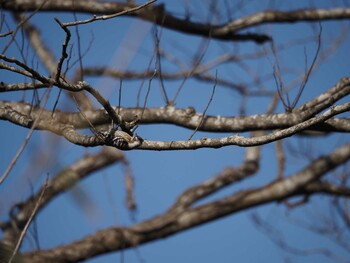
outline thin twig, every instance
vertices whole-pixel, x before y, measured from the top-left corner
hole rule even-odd
[[[204,40],[204,44],[202,41],[201,45],[205,46],[201,48],[200,47],[199,55],[197,55],[197,60],[196,58],[192,68],[183,79],[172,100],[173,103],[175,103],[177,98],[183,87],[187,79],[193,75],[196,70],[197,70],[207,51],[209,46],[210,40],[210,38]]]
[[[0,53],[5,54],[7,50],[15,39],[16,35],[18,31],[22,26],[24,24],[32,18],[36,13],[40,11],[43,6],[45,5],[48,0],[44,0],[34,11],[34,12],[30,14],[27,18],[23,19],[23,21],[20,21],[16,27],[16,29],[12,32],[12,36],[11,39],[2,51],[2,52]]]
[[[150,91],[151,85],[151,83],[153,79],[156,75],[157,74],[157,70],[155,69],[153,74],[149,80],[148,88],[145,99],[142,112],[141,115],[140,120],[141,122],[146,106],[146,105]]]
[[[162,74],[161,58],[160,49],[160,38],[158,35],[158,31],[157,26],[155,26],[153,27],[154,31],[154,39],[156,55],[155,67],[157,71],[158,80],[163,98],[163,99],[167,106],[168,104],[169,106],[170,102],[165,88],[163,79]]]
[[[95,129],[93,125],[81,109],[74,95],[72,97],[75,102],[77,107],[79,111],[79,112],[88,123],[90,126],[92,132],[97,136],[99,135],[99,134],[96,129]]]
[[[42,200],[44,196],[46,190],[48,186],[48,176],[47,174],[46,179],[44,185],[38,200],[36,203],[34,208],[31,214],[21,233],[17,243],[14,249],[11,257],[8,262],[9,263],[11,263],[13,260],[18,251],[25,236],[30,225],[40,206]]]
[[[64,60],[68,57],[67,50],[68,44],[70,40],[71,36],[71,32],[70,31],[58,18],[54,18],[55,20],[65,32],[66,34],[65,40],[64,41],[62,45],[61,57],[60,58],[57,67],[57,69],[55,77],[55,81],[58,83],[60,83],[60,77]]]
[[[78,57],[80,73],[79,79],[82,80],[84,80],[84,75],[83,64],[82,60],[83,58],[81,50],[81,40],[79,31],[79,27],[77,25],[75,29],[77,38],[78,52]],[[75,21],[77,21],[77,16],[75,10],[73,13]],[[75,2],[73,0],[73,6]]]
[[[62,93],[62,90],[64,90],[60,88],[56,99],[53,107],[52,113],[52,117],[53,117],[56,110],[56,108],[57,106]],[[67,60],[66,67],[65,71],[63,75],[63,79],[66,79],[66,75],[69,69],[69,63],[72,56],[72,54],[73,44],[70,49],[69,58]]]
[[[58,94],[53,107],[52,110],[51,118],[52,117],[54,117],[55,112],[60,98],[61,96],[61,92],[62,94],[63,89],[59,89]]]
[[[123,81],[121,77],[120,82],[119,88],[118,101],[118,107],[117,114],[120,115],[121,100],[122,98],[122,87]]]
[[[273,40],[271,43],[271,48],[273,56],[274,56],[275,62],[273,66],[273,75],[275,82],[278,94],[283,105],[285,110],[288,111],[290,103],[289,102],[289,97],[287,92],[286,95],[287,103],[284,96],[285,87],[284,89],[284,87],[283,78],[282,80],[280,65],[274,44]]]
[[[77,59],[73,61],[67,69],[69,70],[71,69],[79,62],[79,69],[84,71],[81,73],[80,71],[78,77],[74,79],[83,80],[85,76],[85,69],[83,69],[83,65],[80,63],[80,59],[78,57]],[[91,48],[94,41],[94,37],[92,34],[92,36],[88,43],[86,49],[80,54],[81,58],[83,58],[87,55]]]
[[[12,34],[14,32],[12,30],[10,31],[9,32],[0,34],[0,37],[5,37]]]
[[[215,82],[213,87],[211,96],[205,109],[203,112],[202,117],[201,115],[201,120],[199,124],[191,135],[188,140],[191,140],[192,138],[203,123],[205,116],[206,112],[208,109],[210,104],[211,104],[215,91],[217,83],[217,70],[215,76]]]
[[[145,81],[146,79],[147,78],[142,78],[142,81],[139,88],[137,95],[137,99],[136,106],[139,107],[140,98],[142,89]],[[156,47],[154,47],[149,63],[147,67],[146,72],[151,72],[150,69],[153,61],[156,54]],[[156,71],[156,68],[153,73],[154,75]]]
[[[43,106],[38,116],[34,121],[28,133],[21,146],[14,157],[13,158],[10,163],[6,170],[0,178],[0,185],[2,184],[9,174],[10,172],[13,168],[17,161],[27,145],[31,136],[35,129],[37,123],[39,122],[40,118],[41,115],[44,110],[44,109],[49,97],[49,92],[52,90],[50,89],[46,90],[46,92],[47,94],[43,103]],[[46,93],[42,94],[45,95],[45,94]]]
[[[294,109],[300,98],[309,79],[310,75],[312,72],[319,54],[321,48],[321,44],[322,26],[320,22],[319,24],[319,28],[320,28],[318,36],[317,47],[316,52],[313,59],[312,63],[308,70],[305,72],[303,80],[296,96],[293,102],[290,106],[290,110]]]
[[[13,57],[11,58],[8,57],[3,54],[0,54],[0,59],[10,63],[13,63],[25,70],[25,71],[20,70],[15,68],[16,67],[7,66],[6,64],[2,63],[0,63],[0,67],[17,73],[22,74],[29,77],[33,78],[43,83],[48,84],[52,84],[52,83],[51,79],[46,77],[42,75],[37,71],[30,67],[26,64],[20,61]],[[31,73],[28,76],[27,72]]]
[[[98,16],[94,15],[92,18],[84,20],[72,22],[65,23],[63,24],[65,27],[76,26],[81,24],[85,24],[96,21],[101,20],[105,20],[117,17],[123,15],[129,14],[137,11],[157,1],[158,0],[151,0],[141,5],[125,10],[114,14],[108,15]]]

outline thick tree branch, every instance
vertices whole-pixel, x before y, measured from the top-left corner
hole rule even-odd
[[[337,139],[338,143],[348,135],[334,133],[350,133],[350,119],[345,117],[350,111],[350,77],[343,77],[331,88],[297,108],[293,107],[298,102],[315,63],[316,55],[309,69],[307,59],[307,48],[315,41],[316,31],[304,30],[292,41],[293,35],[283,38],[274,30],[286,25],[293,32],[292,23],[304,24],[314,29],[314,24],[329,21],[338,21],[337,27],[324,26],[326,38],[318,34],[319,65],[326,63],[321,59],[340,49],[338,44],[345,40],[348,32],[343,22],[350,20],[350,8],[343,3],[344,8],[312,9],[312,2],[306,8],[288,11],[269,10],[253,13],[241,3],[217,3],[211,0],[207,18],[201,13],[193,13],[192,3],[185,6],[184,15],[176,13],[165,4],[153,5],[156,0],[133,1],[83,0],[0,0],[2,37],[9,40],[0,57],[0,69],[5,76],[0,81],[0,92],[12,92],[4,95],[13,101],[0,101],[0,119],[31,130],[45,130],[64,138],[74,144],[86,147],[109,146],[101,148],[101,152],[86,155],[61,171],[44,188],[32,190],[32,196],[8,209],[9,219],[0,223],[4,243],[0,242],[0,263],[8,244],[15,244],[21,233],[23,237],[34,217],[60,195],[92,173],[118,161],[128,165],[123,152],[115,149],[129,150],[134,149],[153,151],[188,150],[234,146],[245,147],[242,164],[233,167],[228,165],[214,176],[182,191],[163,213],[141,222],[132,221],[131,226],[115,226],[93,233],[77,241],[67,240],[64,244],[45,250],[40,249],[36,225],[31,226],[38,249],[24,254],[25,262],[81,262],[103,254],[119,251],[164,238],[229,215],[270,203],[291,203],[297,197],[305,203],[318,194],[327,195],[335,200],[333,204],[339,211],[332,219],[343,219],[342,225],[350,225],[347,199],[350,195],[348,174],[337,172],[350,161],[350,142],[346,143],[326,156],[315,157],[317,153],[307,148],[311,136],[321,135],[330,143]],[[88,68],[85,63],[99,57],[98,62],[105,66],[105,59],[95,54],[86,40],[80,26],[85,24],[94,31],[104,20],[121,16],[128,20],[148,21],[154,27],[155,49],[150,48],[147,40],[142,42],[140,28],[131,26],[124,41],[118,41],[120,49],[115,50],[121,67],[128,68],[123,58],[132,61],[132,54],[123,53],[125,47],[140,59],[149,58],[147,69],[142,67],[143,63],[129,64],[138,71],[108,68],[93,64]],[[278,95],[265,88],[272,76],[266,68],[266,49],[255,45],[273,41],[275,36],[277,51],[286,51],[286,58],[291,60],[290,48],[304,46],[305,77],[296,97],[285,112],[278,113]],[[188,77],[198,82],[205,81],[231,88],[239,98],[241,105],[232,105],[238,112],[230,110],[210,116],[205,114],[211,100],[202,114],[192,107],[176,108],[180,103],[176,98]],[[274,162],[268,155],[268,167],[275,166],[278,175],[270,174],[271,181],[239,188],[233,186],[259,172],[263,175],[266,166],[261,164],[262,146],[274,142],[283,143],[285,138],[296,137],[309,135],[306,143],[297,151],[307,164],[297,172],[283,169],[290,156],[284,154],[279,143],[277,150],[279,154]],[[85,76],[92,77],[106,76],[120,79],[118,106],[113,106],[107,96],[101,96],[106,90],[102,83],[103,92],[86,81]],[[176,126],[211,133],[202,138],[197,134],[194,139],[172,141],[164,141],[157,124],[173,125],[164,140],[172,140]],[[65,33],[65,38],[59,39],[46,27],[43,36],[40,32],[42,24],[34,25],[29,22],[36,14],[50,13]],[[132,93],[125,95],[122,85],[124,78],[141,82],[137,97],[137,108],[122,108],[121,105],[130,105],[129,98]],[[169,37],[169,32],[157,28],[173,30],[205,39],[198,47],[170,37],[162,48],[159,42]],[[273,97],[272,101],[262,100],[259,106],[268,108],[267,113],[249,116],[245,113],[258,110],[250,96]],[[44,88],[44,95],[57,87],[59,95],[55,103],[42,105],[39,95]],[[127,166],[126,184],[129,208],[134,209],[133,182]],[[304,70],[298,65],[291,69],[288,63],[281,66],[281,72],[295,76]],[[74,103],[58,109],[58,100],[63,93],[69,94]],[[151,83],[156,74],[160,81],[161,93],[151,94]],[[183,80],[177,91],[162,81],[166,79]],[[155,108],[148,107],[162,94],[167,106]],[[189,93],[194,104],[184,102],[191,106],[199,104],[194,93],[201,90],[192,85]],[[295,92],[293,80],[285,88],[287,102]],[[46,44],[53,41],[62,47],[52,53]],[[145,138],[142,125],[153,125],[149,138]],[[234,41],[252,41],[253,45],[244,49]],[[74,81],[67,78],[73,71],[77,73]],[[95,98],[101,106],[96,110],[92,103]],[[212,70],[219,70],[220,78],[212,76]],[[138,125],[141,137],[132,135]],[[106,46],[96,46],[99,53],[105,51]],[[149,84],[145,97],[144,83],[148,78]],[[30,165],[33,170],[44,162],[40,157],[37,166]],[[335,180],[327,175],[334,169]],[[313,86],[314,91],[328,88]],[[218,192],[224,189],[227,193],[224,197]],[[157,72],[149,71],[154,63]],[[167,96],[175,92],[173,101]],[[343,199],[344,203],[340,207],[337,201]],[[26,102],[32,93],[32,103]],[[7,170],[15,166],[13,160]],[[95,38],[96,43],[106,44]],[[67,20],[69,14],[75,18]],[[334,39],[334,34],[342,36]],[[334,72],[327,77],[335,77]],[[77,39],[71,30],[72,25]],[[344,238],[343,244],[349,244]],[[162,69],[160,60],[164,61]]]
[[[350,144],[346,144],[332,152],[330,155],[320,158],[311,163],[308,167],[295,174],[265,186],[259,188],[244,190],[222,199],[194,207],[189,208],[175,216],[173,213],[166,213],[130,227],[115,227],[100,231],[83,239],[64,246],[49,250],[43,251],[37,251],[25,254],[26,259],[33,263],[48,262],[74,262],[79,261],[106,253],[132,247],[169,236],[219,218],[253,207],[299,195],[299,190],[321,177],[336,167],[342,164],[350,159]]]
[[[308,102],[295,109],[293,112],[302,112],[307,111],[311,109],[313,109],[314,113],[318,113],[328,107],[332,105],[336,101],[350,94],[350,77],[346,77],[341,79],[338,83],[328,90],[327,91],[312,99]]]
[[[318,113],[326,109],[342,98],[350,94],[350,78],[343,78],[332,88],[301,106],[291,113],[265,114],[251,116],[237,117],[205,116],[204,120],[199,130],[212,132],[243,132],[257,130],[269,130],[287,128],[306,120]],[[26,126],[9,116],[6,109],[15,111],[22,116],[26,116],[30,119],[35,118],[41,111],[41,125],[38,125],[37,129],[50,130],[51,124],[48,126],[49,123],[67,125],[78,129],[91,128],[90,124],[95,125],[110,124],[110,115],[103,110],[88,110],[81,113],[74,113],[56,112],[53,117],[51,112],[34,107],[32,105],[20,102],[12,102],[0,101],[0,119],[8,120],[19,125]],[[137,118],[140,124],[155,124],[166,123],[173,124],[191,129],[198,127],[202,114],[196,112],[194,108],[181,109],[177,109],[171,106],[157,108],[148,108],[144,109],[138,108],[118,108],[122,119],[128,123],[132,123]],[[325,132],[350,132],[350,120],[346,119],[331,119],[324,122],[319,122],[307,128],[311,130]],[[94,89],[87,84],[82,84],[70,87],[73,91],[78,91],[87,87],[91,93]],[[108,108],[111,114],[116,113],[116,108],[112,108],[102,97],[101,104]],[[1,84],[0,90],[4,87],[11,90],[12,85],[8,84]],[[21,88],[27,84],[19,84]],[[102,96],[94,94],[98,99]],[[58,134],[61,132],[52,131]],[[138,118],[142,115],[142,119]],[[45,121],[48,122],[45,126]]]
[[[85,129],[90,128],[90,124],[96,126],[109,124],[110,119],[107,113],[103,110],[89,111],[85,111],[81,113],[72,113],[56,112],[53,117],[51,111],[44,110],[41,114],[41,118],[36,127],[39,130],[47,130],[66,137],[70,141],[79,145],[92,146],[102,145],[104,141],[95,136],[91,136],[85,137],[77,133],[76,129]],[[210,132],[242,132],[258,130],[263,130],[284,129],[301,123],[305,117],[297,113],[285,113],[281,114],[265,114],[253,116],[241,117],[224,117],[206,116],[205,121],[199,130]],[[194,130],[202,115],[194,113],[194,109],[177,109],[166,107],[164,108],[149,108],[144,111],[143,119],[139,124],[156,124],[165,123],[174,124]],[[32,107],[30,104],[18,102],[4,102],[0,101],[0,119],[11,121],[13,123],[30,129],[32,121],[39,115],[40,108]],[[307,127],[305,131],[321,133],[324,132],[350,132],[350,120],[342,118],[332,118],[322,122],[318,122]],[[120,112],[125,121],[132,121],[136,116],[140,116],[142,109],[133,109],[121,108]],[[175,146],[175,142],[168,142],[169,145]],[[208,138],[202,140],[203,144],[206,139],[208,144]],[[184,142],[189,146],[190,141]],[[218,147],[221,141],[217,141]]]
[[[288,128],[281,130],[275,131],[270,134],[252,138],[247,138],[237,135],[235,135],[218,139],[203,138],[199,140],[183,141],[172,141],[168,142],[154,141],[149,141],[145,140],[141,146],[137,149],[150,150],[192,150],[202,148],[218,148],[226,146],[233,145],[244,147],[255,146],[265,144],[291,136],[304,130],[314,125],[325,121],[333,116],[350,110],[350,102],[339,106],[335,106],[323,114],[317,116]]]
[[[177,18],[164,9],[164,5],[158,5],[145,8],[131,14],[127,14],[159,25],[167,28],[189,34],[213,38],[222,40],[235,41],[253,41],[257,43],[263,43],[271,40],[269,36],[265,35],[252,33],[238,34],[234,32],[221,33],[219,29],[223,27],[215,25],[192,22],[186,19]],[[108,15],[122,12],[136,7],[137,6],[129,2],[130,3],[101,2],[93,0],[79,1],[65,0],[61,1],[50,1],[41,8],[41,11],[68,12],[73,11],[94,14],[103,14]],[[20,11],[33,11],[43,2],[39,0],[34,1],[22,0],[16,0],[14,1],[5,1],[2,5],[3,9],[17,12]]]
[[[177,214],[183,211],[191,206],[196,202],[224,188],[225,187],[238,182],[245,179],[250,176],[256,173],[259,169],[261,147],[255,147],[247,148],[245,156],[244,161],[239,167],[227,167],[220,173],[216,176],[194,187],[188,189],[178,197],[176,201],[172,207],[168,211],[168,213]],[[262,135],[262,132],[256,132],[252,135],[257,136]]]
[[[320,181],[316,181],[314,182],[309,184],[300,191],[310,195],[311,195],[315,193],[322,193],[334,196],[337,196],[350,197],[350,188],[345,186],[341,186],[334,184],[333,184],[326,182]]]
[[[168,142],[154,141],[149,141],[145,140],[141,146],[137,149],[152,150],[191,150],[201,148],[218,148],[230,145],[235,145],[244,147],[261,145],[284,138],[288,137],[301,132],[311,127],[314,127],[323,123],[332,117],[343,112],[349,111],[350,107],[350,103],[346,103],[332,108],[323,114],[316,116],[305,121],[301,121],[291,127],[276,131],[268,135],[252,138],[247,138],[237,135],[215,139],[205,137],[199,140],[173,141]],[[39,120],[36,129],[47,130],[51,131],[59,135],[63,135],[67,139],[73,143],[85,146],[94,146],[107,144],[106,143],[105,139],[98,136],[89,136],[78,134],[74,126],[61,123],[54,116],[46,120],[44,115],[43,119]],[[29,128],[34,118],[18,112],[12,108],[9,103],[4,103],[2,106],[0,102],[0,119],[5,119],[22,126]],[[30,105],[27,105],[27,110],[31,110]],[[257,117],[251,117],[256,121]],[[346,121],[346,125],[349,125],[349,121]],[[14,104],[17,106],[21,104]],[[341,122],[336,120],[335,122]]]
[[[190,34],[204,36],[223,40],[238,41],[244,41],[249,40],[259,43],[263,43],[270,40],[270,36],[255,34],[237,34],[238,31],[267,23],[290,23],[311,21],[350,19],[350,8],[318,9],[307,9],[288,11],[265,11],[237,19],[221,25],[211,25],[192,22],[186,19],[180,19],[173,16],[165,10],[164,5],[159,5],[146,8],[130,15],[149,21],[156,23],[167,28]],[[75,1],[73,5],[73,0],[65,0],[63,1],[51,1],[47,3],[42,7],[41,11],[72,11],[81,12],[95,14],[110,14],[122,12],[129,9],[137,7],[129,3],[118,3],[98,2],[93,0],[83,1]],[[32,11],[38,8],[43,1],[14,0],[5,2],[1,5],[5,10],[18,11]]]
[[[240,18],[230,22],[223,26],[218,30],[221,34],[225,34],[228,32],[234,32],[259,25],[267,23],[290,23],[310,21],[314,21],[318,22],[324,20],[335,20],[350,19],[350,8],[334,8],[332,9],[301,9],[290,11],[282,11],[270,10],[261,12],[245,17]]]

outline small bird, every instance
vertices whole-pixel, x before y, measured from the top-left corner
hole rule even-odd
[[[118,147],[116,148],[124,150],[128,149],[132,149],[136,148],[142,144],[143,140],[139,135],[132,136],[125,132],[120,130],[116,130],[112,135],[111,141],[112,139],[113,143],[113,146]]]

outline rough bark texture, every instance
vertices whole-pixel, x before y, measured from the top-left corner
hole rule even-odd
[[[327,36],[322,35],[323,25],[331,21],[339,24],[350,19],[350,9],[346,7],[322,8],[312,8],[279,10],[273,7],[244,14],[244,7],[236,6],[243,13],[226,14],[224,21],[214,1],[206,8],[211,12],[206,21],[186,11],[181,16],[168,9],[167,4],[150,1],[139,4],[129,1],[122,3],[90,0],[17,0],[0,2],[2,14],[0,38],[8,44],[1,47],[0,62],[1,75],[0,94],[22,94],[20,99],[0,99],[0,121],[30,131],[21,148],[0,179],[0,189],[34,132],[43,131],[65,139],[74,147],[101,147],[99,152],[87,153],[50,177],[47,184],[35,190],[5,212],[10,216],[0,224],[4,240],[0,245],[0,262],[16,254],[13,263],[26,262],[34,263],[49,262],[80,262],[105,254],[131,248],[167,237],[209,222],[270,203],[284,203],[291,208],[309,201],[310,196],[321,194],[329,195],[337,207],[342,221],[350,229],[350,217],[347,203],[343,201],[350,196],[349,173],[346,167],[350,159],[350,145],[348,141],[350,130],[349,112],[350,76],[337,77],[331,84],[311,87],[315,95],[311,98],[305,95],[305,88],[317,67],[338,51],[347,34],[335,39],[328,28]],[[79,184],[85,177],[119,162],[124,167],[128,209],[135,210],[134,184],[130,164],[123,151],[173,151],[206,149],[211,150],[236,146],[245,149],[240,165],[225,167],[214,176],[182,191],[165,212],[146,220],[123,227],[113,226],[49,249],[33,250],[20,256],[17,251],[33,219],[58,197]],[[122,17],[152,23],[154,45],[149,64],[141,71],[127,68],[119,69],[101,65],[96,55],[96,65],[85,65],[85,55],[89,56],[89,48],[83,51],[80,36],[79,29]],[[296,78],[300,86],[296,88],[295,82],[285,84],[283,77],[292,71],[287,64],[283,71],[277,54],[309,41],[316,44],[316,54],[310,66],[308,52],[304,48],[304,63],[295,71],[303,75]],[[136,106],[124,106],[120,96],[118,104],[111,104],[114,98],[106,96],[102,87],[93,85],[91,79],[107,76],[120,83],[119,93],[128,92],[122,82],[141,81]],[[259,174],[265,181],[214,199],[215,194],[224,189],[261,173],[263,146],[276,143],[276,174],[273,180],[270,174]],[[338,140],[337,146],[326,150],[324,155],[309,151],[300,158],[301,165],[286,172],[286,162],[300,150],[292,143],[288,144],[287,138],[307,138],[311,141],[323,138],[333,143],[335,135]],[[175,31],[189,37],[194,36],[204,38],[199,46],[184,45],[194,54],[192,59],[182,61],[180,56],[162,49],[162,29],[169,29],[164,34]],[[42,14],[73,14],[75,21],[67,21],[52,17],[63,35],[55,38],[61,49],[52,51],[49,42],[45,42],[39,27],[31,23],[32,16]],[[205,107],[199,110],[191,105],[179,106],[179,94],[183,91],[185,81],[194,80],[185,89],[195,90],[199,84],[212,85],[212,93]],[[192,132],[191,138],[175,139],[143,138],[142,134],[137,135],[135,131],[138,126],[147,125],[153,127],[164,123],[174,129],[184,128]],[[271,29],[282,25],[299,26],[317,23],[319,28],[313,27],[311,37],[300,39],[279,45],[275,43],[276,31]],[[206,114],[219,88],[233,91],[232,101],[237,102],[235,95],[240,96],[240,109],[223,115]],[[157,81],[163,101],[151,106],[148,100],[152,85]],[[255,61],[267,61],[272,57],[275,61],[269,61],[272,73],[265,77],[265,71],[254,65]],[[217,46],[218,56],[213,59],[203,59],[213,41]],[[167,83],[182,80],[175,92],[169,92]],[[249,76],[245,82],[240,82],[238,68]],[[228,78],[223,77],[232,64],[236,67]],[[57,91],[57,101],[50,101],[49,96],[52,91]],[[191,139],[198,132],[207,132],[200,139]],[[267,106],[260,113],[253,114],[259,105]],[[88,15],[83,21],[78,19],[77,14]],[[299,202],[289,203],[297,197],[303,199]],[[247,45],[247,51],[241,51],[241,45]],[[163,60],[173,66],[162,66]],[[139,143],[131,148],[134,138]],[[202,160],[215,165],[215,160]],[[34,95],[30,100],[25,95],[29,93]],[[76,51],[78,59],[73,60]]]

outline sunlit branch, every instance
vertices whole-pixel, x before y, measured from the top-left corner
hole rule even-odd
[[[162,141],[154,141],[144,140],[141,146],[136,149],[150,150],[154,150],[158,151],[163,150],[192,150],[202,148],[220,148],[226,146],[234,145],[243,147],[256,146],[268,143],[288,137],[300,132],[312,126],[325,121],[336,115],[350,110],[350,103],[346,103],[338,106],[334,106],[322,114],[316,116],[285,129],[275,131],[267,135],[251,138],[246,138],[242,136],[236,135],[220,138],[212,138],[204,137],[198,140],[184,141],[170,141],[166,142]],[[73,126],[56,123],[50,125],[40,120],[37,125],[37,129],[45,129],[50,130],[60,135],[63,135],[66,139],[75,144],[86,146],[108,145],[105,140],[99,136],[90,136],[79,134]],[[10,121],[15,122],[19,117],[23,118],[23,114],[18,117],[16,116]],[[3,118],[1,112],[0,110],[0,117]],[[5,108],[5,115],[7,113]],[[12,110],[13,114],[16,113]]]
[[[258,137],[250,138],[246,138],[242,136],[236,135],[221,138],[217,139],[212,139],[204,136],[201,140],[185,141],[171,141],[167,142],[155,141],[149,141],[145,140],[144,143],[137,149],[152,150],[192,150],[202,148],[220,148],[226,146],[232,145],[244,147],[256,146],[269,143],[275,141],[291,136],[304,130],[311,126],[325,121],[333,116],[350,110],[350,103],[346,103],[339,106],[335,106],[330,109],[323,114],[317,116],[288,128],[276,131],[269,134]]]
[[[308,119],[315,114],[314,108],[309,108],[313,110],[297,111],[293,113],[265,114],[241,117],[205,116],[205,121],[199,128],[200,131],[214,132],[243,132],[257,130],[269,130],[287,128]],[[181,109],[177,109],[173,107],[163,107],[159,108],[120,108],[120,114],[126,122],[134,120],[137,115],[139,120],[139,124],[172,124],[191,129],[195,129],[199,124],[202,114],[196,112],[193,108]],[[37,128],[51,131],[51,127],[55,127],[55,124],[68,125],[77,129],[82,129],[91,128],[91,125],[96,126],[110,123],[110,118],[105,110],[90,110],[79,113],[55,112],[53,117],[51,111],[43,110],[41,117],[42,120]],[[20,102],[12,102],[0,101],[0,118],[28,128],[33,118],[38,115],[40,109],[29,104]],[[320,132],[320,134],[330,132],[350,132],[350,120],[345,118],[333,118],[323,122],[317,123],[306,130]],[[323,100],[324,101],[317,106],[324,105],[324,110],[329,106],[327,100]],[[327,96],[320,95],[324,98]],[[332,101],[335,96],[331,97]],[[139,118],[142,114],[142,119]]]

